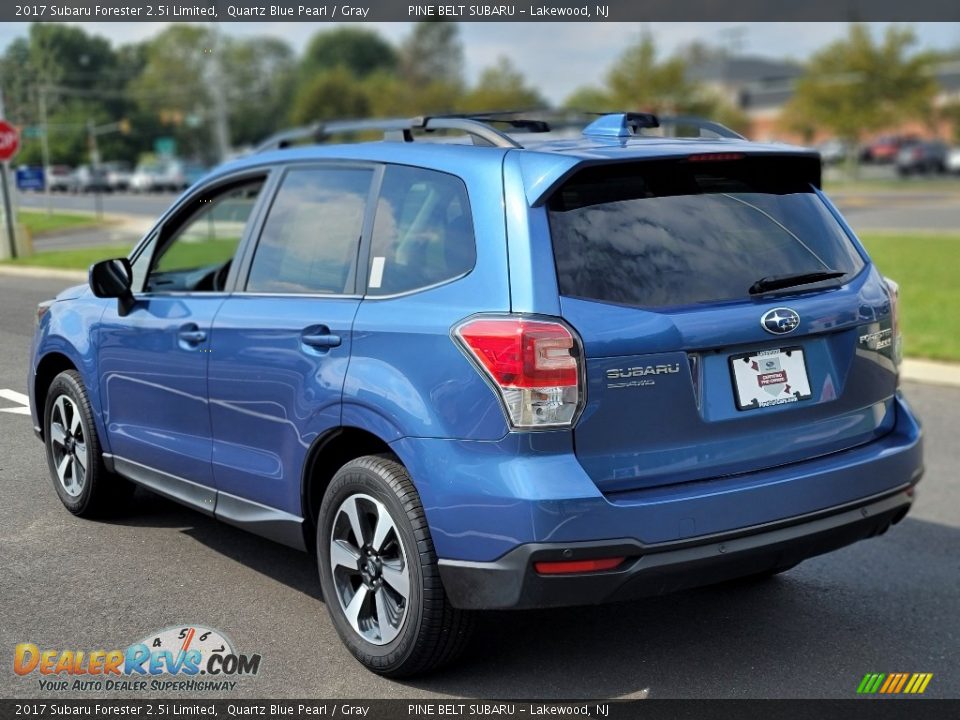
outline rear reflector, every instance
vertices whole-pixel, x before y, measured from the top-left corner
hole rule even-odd
[[[584,573],[615,569],[625,561],[624,557],[600,558],[599,559],[544,562],[535,562],[534,567],[537,573],[545,575],[550,575]]]

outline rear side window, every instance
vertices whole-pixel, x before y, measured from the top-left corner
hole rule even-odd
[[[248,292],[346,294],[354,292],[355,271],[364,214],[373,171],[365,168],[304,168],[290,170],[285,176],[269,211],[251,266],[246,288]]]
[[[838,223],[805,179],[804,158],[746,158],[726,160],[671,160],[589,168],[577,174],[550,197],[548,208],[559,286],[562,295],[644,307],[663,307],[749,298],[749,288],[760,278],[830,270],[843,272],[842,283],[862,269],[862,259]]]
[[[407,292],[437,284],[469,272],[474,267],[476,252],[472,221],[465,187],[462,181],[452,175],[418,168],[390,165],[386,167],[373,230],[367,295],[377,296]]]

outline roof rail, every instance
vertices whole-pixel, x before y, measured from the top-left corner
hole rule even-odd
[[[414,131],[432,132],[438,130],[460,130],[490,146],[508,148],[522,148],[518,142],[491,126],[500,123],[529,132],[548,132],[550,127],[544,121],[519,118],[498,117],[502,113],[485,113],[483,114],[444,115],[407,118],[350,120],[325,123],[319,122],[305,127],[282,131],[272,136],[258,146],[253,152],[257,153],[285,148],[300,142],[320,143],[333,135],[353,132],[382,131],[386,141],[414,142]]]

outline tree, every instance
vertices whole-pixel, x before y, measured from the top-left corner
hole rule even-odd
[[[851,145],[857,143],[865,133],[891,127],[913,118],[930,119],[937,85],[931,69],[932,56],[924,53],[910,54],[910,48],[917,42],[913,31],[908,28],[889,26],[881,43],[875,42],[870,29],[863,24],[852,24],[846,38],[833,42],[817,53],[809,60],[792,99],[785,110],[785,123],[796,129],[822,127]]]
[[[289,114],[295,91],[297,66],[293,51],[284,41],[266,36],[242,39],[227,39],[223,44],[223,70],[225,77],[232,141],[237,147],[257,143],[277,130],[279,125]]]
[[[459,35],[459,27],[454,23],[443,21],[429,21],[415,24],[411,33],[403,44],[400,55],[402,77],[413,86],[421,86],[433,83],[445,83],[452,87],[462,87],[464,75],[464,51]]]
[[[146,60],[141,74],[132,85],[132,91],[142,112],[156,118],[160,124],[159,135],[174,137],[177,141],[179,154],[191,157],[212,157],[213,144],[208,133],[197,132],[198,124],[205,122],[213,102],[210,90],[210,60],[215,44],[212,31],[205,27],[183,24],[172,24],[148,42],[145,51]]]
[[[364,78],[379,70],[395,71],[397,62],[397,54],[393,47],[374,31],[348,26],[318,33],[313,36],[306,49],[301,65],[303,77],[306,81],[317,73],[343,66],[350,70],[358,78]]]
[[[500,56],[496,65],[486,68],[482,73],[477,85],[464,96],[459,106],[462,110],[471,112],[484,111],[540,108],[546,106],[546,102],[536,90],[526,84],[523,76],[506,57]]]
[[[677,114],[691,112],[697,108],[699,88],[697,84],[689,81],[686,76],[686,63],[681,57],[675,56],[663,61],[659,60],[656,45],[651,32],[644,30],[637,41],[625,49],[606,76],[610,100],[617,109]]]
[[[563,102],[563,107],[570,110],[585,112],[604,112],[613,109],[613,104],[608,93],[603,89],[590,86],[583,86],[574,90]]]
[[[292,120],[299,124],[307,124],[323,120],[363,117],[370,114],[369,98],[347,67],[339,66],[333,69],[314,76],[299,88],[292,112]]]

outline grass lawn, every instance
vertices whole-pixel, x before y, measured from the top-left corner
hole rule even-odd
[[[903,330],[905,355],[960,362],[960,314],[955,309],[960,303],[960,234],[935,234],[923,235],[863,233],[860,237],[880,271],[900,284],[900,313]]]
[[[18,217],[20,222],[24,224],[32,236],[59,231],[96,226],[103,223],[92,215],[63,213],[57,212],[48,215],[45,211],[21,210]]]
[[[827,194],[838,191],[853,192],[898,191],[907,194],[913,192],[918,193],[941,192],[960,193],[960,178],[952,176],[939,178],[908,178],[904,179],[894,178],[847,180],[824,180],[823,189]]]
[[[132,248],[125,246],[103,246],[43,252],[36,253],[27,257],[20,257],[14,260],[3,260],[2,264],[29,266],[36,266],[65,269],[87,270],[92,263],[105,259],[126,256]]]
[[[31,256],[2,261],[2,264],[9,264],[27,266],[36,266],[66,269],[87,270],[91,264],[100,260],[127,256],[132,248],[127,245],[105,246],[41,252],[36,253]],[[181,243],[177,245],[166,255],[161,263],[161,269],[166,270],[193,268],[222,263],[233,256],[238,242],[238,238],[220,238],[209,241]]]
[[[960,306],[960,234],[900,234],[864,233],[860,236],[881,272],[899,282],[901,290],[901,320],[903,327],[905,355],[960,362],[960,314],[954,310]],[[99,247],[38,253],[30,257],[5,262],[14,264],[85,270],[94,262],[107,258],[125,256],[131,249],[127,246],[103,246]],[[181,244],[167,269],[195,267],[223,262],[232,255],[237,242],[235,238]]]

